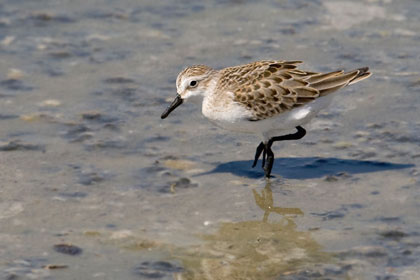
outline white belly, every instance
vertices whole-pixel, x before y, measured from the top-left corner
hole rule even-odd
[[[227,106],[219,107],[219,108],[206,104],[206,100],[204,100],[202,109],[203,115],[207,117],[213,123],[222,128],[233,131],[245,133],[250,133],[259,135],[263,140],[267,140],[272,137],[281,135],[288,131],[292,130],[296,127],[308,123],[311,119],[315,117],[317,113],[328,106],[331,102],[333,95],[326,95],[328,96],[321,97],[310,103],[292,110],[275,116],[271,118],[258,121],[251,121],[247,120],[253,115],[243,107],[235,103],[231,103]]]

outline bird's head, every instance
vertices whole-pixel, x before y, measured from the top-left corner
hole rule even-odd
[[[178,76],[176,82],[177,91],[177,95],[173,102],[171,103],[161,116],[162,119],[166,118],[171,112],[185,101],[199,102],[206,94],[208,89],[208,85],[215,70],[207,66],[203,65],[196,65],[194,66],[188,67],[181,72]]]

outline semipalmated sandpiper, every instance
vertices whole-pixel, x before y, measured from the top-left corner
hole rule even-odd
[[[161,116],[162,119],[166,118],[171,112],[185,101],[202,102],[202,114],[218,126],[233,131],[256,134],[260,136],[262,140],[256,150],[253,166],[254,168],[262,153],[262,165],[266,177],[270,177],[274,159],[274,155],[271,149],[273,142],[277,141],[301,139],[307,132],[302,126],[312,119],[319,111],[329,105],[334,92],[344,87],[368,78],[371,74],[366,67],[347,72],[342,70],[325,73],[313,72],[297,69],[297,65],[302,61],[259,61],[253,63],[216,70],[204,65],[197,65],[186,68],[178,76],[176,82],[177,96]],[[298,132],[284,135],[284,133],[296,128]]]

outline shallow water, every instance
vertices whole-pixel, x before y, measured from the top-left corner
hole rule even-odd
[[[0,279],[416,279],[420,279],[419,165],[420,119],[417,107],[420,101],[419,42],[420,6],[418,1],[369,0],[365,1],[207,1],[203,2],[175,1],[29,1],[3,0],[0,7]],[[162,121],[159,116],[175,95],[175,77],[184,66],[203,63],[218,68],[263,59],[305,60],[304,69],[320,71],[370,66],[374,76],[338,93],[331,106],[305,127],[308,133],[301,141],[274,144],[276,158],[272,180],[264,181],[261,169],[250,167],[258,139],[252,136],[231,134],[215,127],[201,116],[198,108],[187,103]]]

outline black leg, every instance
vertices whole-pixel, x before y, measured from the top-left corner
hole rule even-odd
[[[298,140],[302,138],[306,135],[306,130],[300,126],[296,126],[297,132],[293,134],[291,134],[280,136],[274,137],[269,140],[272,140],[273,142],[277,141],[292,140]]]
[[[272,137],[265,145],[262,141],[257,148],[254,160],[252,167],[255,167],[260,156],[263,152],[262,166],[265,172],[265,176],[269,179],[274,161],[274,154],[271,149],[272,144],[277,141],[292,140],[297,140],[302,138],[306,135],[306,130],[300,126],[296,126],[297,132],[293,134],[289,134],[281,136]]]
[[[263,154],[262,159],[262,168],[264,168],[265,163],[267,155],[266,152],[266,146],[262,141],[257,148],[254,160],[252,167],[253,168],[255,167],[257,163],[259,158],[261,156],[261,152]]]
[[[267,155],[267,164],[264,166],[263,167],[265,174],[265,175],[268,179],[270,176],[274,161],[274,154],[271,149],[271,148],[273,141],[270,139],[265,146],[265,148]]]
[[[257,147],[254,161],[252,167],[253,168],[255,167],[259,158],[265,147],[263,143],[264,142],[261,142],[258,147]]]

